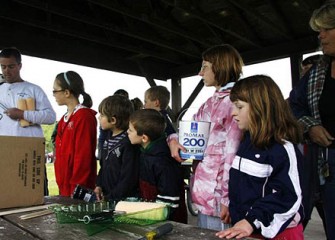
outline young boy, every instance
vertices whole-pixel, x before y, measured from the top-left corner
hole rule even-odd
[[[139,151],[138,147],[131,144],[127,135],[128,124],[130,115],[133,111],[132,103],[126,97],[118,95],[114,95],[106,98],[99,104],[99,119],[100,125],[103,130],[108,130],[108,135],[103,147],[100,161],[101,167],[98,174],[95,191],[98,201],[103,199],[119,201],[127,197],[136,197],[138,194],[138,186],[139,166],[138,157]]]
[[[165,132],[167,137],[171,134],[176,133],[176,131],[173,126],[172,122],[170,118],[167,110],[170,99],[170,93],[166,87],[162,86],[154,86],[146,90],[144,98],[144,108],[149,109],[154,109],[158,111],[165,117],[166,125]]]
[[[166,141],[164,130],[166,125],[164,117],[158,111],[151,109],[143,109],[135,112],[130,117],[128,133],[129,138],[132,144],[137,144],[141,145],[140,164],[140,179],[139,183],[140,187],[140,197],[147,201],[157,201],[167,203],[170,207],[170,214],[168,219],[179,222],[187,223],[187,215],[184,194],[184,187],[182,171],[180,164],[171,157],[170,151]]]

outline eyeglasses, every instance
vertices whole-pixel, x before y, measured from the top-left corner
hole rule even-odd
[[[56,93],[66,91],[64,90],[53,90],[52,93],[55,94]]]

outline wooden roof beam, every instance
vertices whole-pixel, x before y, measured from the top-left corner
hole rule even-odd
[[[33,27],[38,29],[42,29],[59,34],[63,34],[75,38],[77,38],[91,42],[100,44],[111,47],[125,50],[129,52],[133,52],[137,54],[141,53],[161,60],[176,64],[182,64],[183,62],[177,58],[169,56],[165,54],[159,54],[158,52],[149,50],[132,45],[126,44],[119,42],[109,40],[94,38],[88,34],[83,34],[83,32],[79,32],[74,29],[69,29],[63,26],[61,29],[57,26],[48,25],[44,23],[40,22],[35,22],[30,19],[23,19],[22,16],[4,16],[3,13],[0,17],[1,18],[5,19],[25,25]]]
[[[153,39],[144,37],[146,36],[141,36],[137,34],[131,33],[128,31],[122,31],[118,26],[112,25],[109,22],[108,25],[104,24],[93,19],[89,19],[85,16],[81,16],[77,15],[78,16],[71,15],[70,11],[66,11],[65,9],[54,7],[56,6],[50,6],[41,5],[31,2],[27,2],[20,0],[12,0],[14,1],[27,6],[38,9],[47,13],[57,15],[77,21],[83,23],[97,27],[105,30],[106,35],[110,40],[110,36],[107,31],[111,31],[146,42],[148,42],[154,45],[168,49],[173,50],[171,51],[177,52],[189,57],[198,58],[199,55],[188,52],[181,48],[177,48],[172,45],[168,43],[164,43],[163,41],[154,41]]]
[[[193,11],[180,8],[181,7],[176,6],[176,4],[170,2],[165,0],[163,0],[161,1],[168,5],[180,10],[183,11],[187,12],[192,15],[192,17],[196,18],[205,23],[216,28],[225,33],[235,37],[238,39],[251,45],[258,48],[262,48],[261,47],[258,43],[256,43],[252,40],[245,38],[247,37],[242,36],[239,34],[230,30],[226,29],[223,28],[216,23],[208,20],[204,17],[199,16],[199,14],[197,14],[193,13]]]
[[[174,29],[170,26],[168,27],[162,25],[158,22],[153,19],[149,19],[135,15],[135,14],[131,13],[125,9],[116,4],[112,5],[111,6],[112,3],[110,1],[106,0],[88,0],[88,2],[90,2],[94,4],[99,5],[110,10],[118,13],[131,18],[141,21],[158,28],[172,33],[184,38],[191,40],[193,42],[197,42],[207,47],[211,47],[210,46],[207,41],[203,41],[197,36],[190,35],[185,33],[185,31],[178,29]]]
[[[251,16],[255,18],[261,23],[265,26],[267,26],[274,31],[280,34],[287,39],[292,39],[292,37],[287,33],[280,29],[276,24],[272,23],[272,21],[264,16],[256,12],[255,10],[251,11],[250,12],[250,7],[247,6],[240,1],[238,4],[235,0],[228,0],[231,4],[235,5],[235,6],[243,11],[250,16]]]

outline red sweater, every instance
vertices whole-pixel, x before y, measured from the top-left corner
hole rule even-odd
[[[59,194],[62,196],[70,196],[72,193],[77,183],[87,188],[94,189],[96,180],[97,170],[97,163],[95,155],[97,136],[97,126],[96,113],[94,110],[87,108],[80,108],[72,114],[69,121],[65,122],[64,117],[58,122],[56,141],[56,159],[54,164],[56,180],[59,188]]]

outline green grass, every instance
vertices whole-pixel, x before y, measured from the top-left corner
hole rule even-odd
[[[49,195],[52,196],[59,195],[59,192],[57,184],[55,178],[54,168],[54,164],[52,163],[47,163],[46,166],[47,171],[48,183]]]

